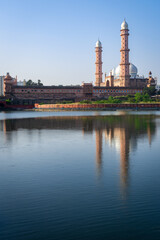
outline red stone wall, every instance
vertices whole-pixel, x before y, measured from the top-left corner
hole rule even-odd
[[[18,99],[26,99],[39,100],[37,99],[46,100],[54,100],[73,99],[76,101],[78,101],[86,99],[107,98],[110,96],[122,96],[129,95],[129,94],[133,95],[137,92],[143,93],[142,92],[142,88],[135,88],[107,87],[93,87],[92,84],[84,84],[81,88],[80,86],[66,87],[65,86],[61,87],[45,87],[47,86],[41,87],[37,87],[29,86],[31,87],[21,86],[15,86],[8,84],[5,89],[9,89],[7,95],[5,95],[9,98]]]
[[[35,108],[38,109],[59,109],[63,110],[67,109],[76,110],[87,110],[104,109],[139,109],[148,109],[153,108],[160,109],[160,105],[159,103],[153,104],[147,104],[149,103],[143,104],[134,104],[136,103],[131,104],[127,103],[128,104],[42,104],[44,105],[35,104]]]

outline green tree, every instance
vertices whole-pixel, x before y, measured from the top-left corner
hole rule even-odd
[[[33,83],[31,79],[26,82],[26,86],[31,86]]]
[[[43,86],[43,82],[42,84],[41,80],[38,80],[38,83],[34,82],[30,79],[26,82],[26,86]]]
[[[151,96],[152,96],[156,94],[156,90],[154,86],[150,86],[152,87],[147,87],[143,89],[143,94],[144,94],[148,93],[150,97]]]
[[[111,96],[109,96],[108,101],[109,103],[113,103],[114,98]]]
[[[137,103],[141,101],[142,100],[142,96],[141,93],[137,92],[135,95],[135,102]]]
[[[146,102],[148,102],[150,99],[150,97],[148,93],[146,93],[141,97],[143,97],[143,101]]]
[[[136,100],[132,97],[129,97],[128,100],[129,103],[134,103],[135,101]]]
[[[41,83],[41,80],[38,80],[38,86],[43,86],[43,83]]]

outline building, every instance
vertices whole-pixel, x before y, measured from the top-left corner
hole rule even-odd
[[[17,86],[17,76],[16,78],[12,78],[9,73],[9,71],[6,76],[5,75],[3,84],[4,96],[10,98],[11,98],[12,92],[13,87],[16,86]],[[7,95],[8,92],[10,92],[10,95]]]
[[[17,81],[17,86],[26,86],[26,80],[22,80],[24,81]]]
[[[148,78],[141,77],[138,75],[138,71],[137,67],[129,62],[129,54],[128,41],[129,31],[127,22],[124,20],[121,26],[121,48],[120,52],[121,54],[121,58],[120,65],[115,69],[111,70],[108,76],[105,73],[105,78],[103,83],[102,60],[102,45],[99,39],[97,42],[95,47],[96,57],[96,61],[95,86],[92,85],[92,83],[84,83],[80,86],[81,85],[77,85],[65,86],[61,85],[57,86],[27,86],[21,82],[17,82],[17,78],[12,78],[8,72],[4,80],[4,93],[5,97],[16,101],[27,102],[27,101],[40,103],[41,102],[45,102],[53,103],[59,101],[65,100],[80,101],[86,99],[92,100],[103,99],[108,99],[109,96],[118,96],[133,95],[138,92],[142,93],[144,87],[156,86],[156,82],[152,75],[151,71]]]
[[[156,90],[159,91],[160,91],[160,85],[158,83],[156,86]]]
[[[149,73],[149,77],[147,78],[138,75],[138,70],[136,66],[129,61],[129,53],[130,49],[128,47],[128,42],[129,30],[127,22],[126,23],[125,19],[121,25],[121,32],[120,36],[121,36],[120,63],[116,68],[114,68],[110,71],[108,75],[105,72],[105,79],[103,83],[102,78],[102,74],[103,76],[102,69],[102,43],[98,40],[96,44],[95,50],[96,54],[96,71],[95,76],[96,74],[95,81],[95,86],[119,87],[123,87],[136,88],[136,87],[141,88],[153,86],[156,86],[156,80],[152,77],[152,73],[150,71]]]
[[[4,80],[5,76],[0,76],[0,96],[3,96],[4,94]]]

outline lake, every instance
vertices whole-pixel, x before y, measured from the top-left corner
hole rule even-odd
[[[67,240],[140,239],[160,239],[160,117],[160,111],[140,112],[119,111],[79,112],[37,112],[28,111],[24,112],[0,112],[0,240]]]

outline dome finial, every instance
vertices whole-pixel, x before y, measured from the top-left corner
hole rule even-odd
[[[96,47],[102,47],[102,43],[100,41],[98,37],[98,41],[96,43]]]
[[[121,25],[121,30],[126,30],[124,29],[128,30],[128,25],[124,17],[124,20]]]

